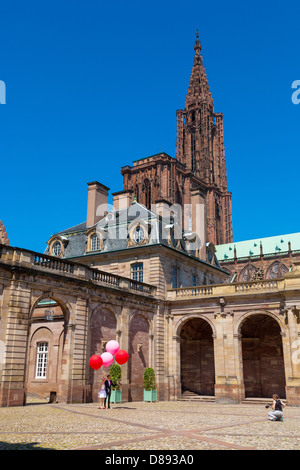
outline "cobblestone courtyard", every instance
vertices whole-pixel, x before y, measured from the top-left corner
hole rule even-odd
[[[283,422],[272,422],[268,420],[267,411],[263,405],[227,405],[184,402],[165,402],[155,403],[131,402],[112,405],[112,410],[101,410],[96,403],[90,404],[29,404],[24,407],[0,408],[0,450],[39,450],[43,449],[54,450],[170,450],[272,450],[300,450],[300,408],[285,407]]]

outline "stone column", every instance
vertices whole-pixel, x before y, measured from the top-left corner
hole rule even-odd
[[[130,312],[130,308],[126,306],[123,306],[121,311],[120,320],[120,327],[118,331],[118,334],[120,349],[129,352],[129,334]],[[122,401],[128,401],[129,397],[129,361],[121,366],[122,374],[122,378],[121,382],[122,386]]]
[[[175,335],[173,336],[172,337],[172,342],[173,346],[172,349],[173,357],[174,357],[172,374],[170,374],[173,378],[174,398],[175,399],[176,399],[181,396],[182,391],[181,386],[181,369],[180,356],[181,340],[180,336],[176,335]],[[172,396],[171,394],[171,398],[172,400]]]
[[[240,379],[238,376],[238,366],[237,368],[238,357],[236,354],[236,349],[233,332],[233,314],[225,309],[225,303],[224,299],[220,299],[221,308],[221,312],[215,315],[216,336],[214,340],[215,354],[215,373],[216,377],[215,390],[215,394],[216,402],[237,403],[240,401]]]
[[[245,397],[245,390],[243,372],[243,365],[242,344],[242,335],[240,334],[235,334],[233,335],[234,345],[234,349],[235,365],[236,369],[237,385],[237,389],[239,398],[239,402],[243,400]]]
[[[288,403],[293,405],[300,406],[300,332],[299,328],[300,316],[300,309],[296,306],[286,306],[285,312],[287,317],[289,346],[287,349],[286,340],[284,342],[284,359],[286,374],[286,394]]]
[[[79,297],[76,302],[76,309],[75,324],[72,330],[73,341],[72,352],[72,362],[70,380],[72,384],[70,398],[70,402],[75,403],[73,402],[81,403],[87,401],[89,389],[88,380],[88,366],[87,347],[88,339],[87,335],[88,331],[89,309],[88,300],[84,298]]]
[[[67,403],[71,403],[73,398],[73,382],[72,378],[73,364],[74,342],[75,330],[75,323],[69,323],[64,326],[64,345],[62,351],[62,362],[61,379],[58,388],[58,395],[57,397],[58,401],[66,401]]]
[[[174,346],[174,341],[172,337],[174,315],[167,311],[165,317],[166,323],[165,348],[166,352],[165,363],[166,382],[165,400],[177,400],[176,385],[175,373],[176,353],[176,349]]]
[[[30,302],[31,291],[27,284],[18,279],[18,274],[14,274],[11,284],[8,297],[8,304],[2,310],[2,316],[1,321],[4,326],[5,331],[2,332],[4,344],[3,365],[0,395],[0,406],[10,406],[25,405],[26,401],[26,389],[25,384],[29,326]]]
[[[156,375],[156,379],[158,391],[158,397],[161,401],[165,399],[165,387],[166,385],[165,378],[165,322],[164,309],[162,304],[158,304],[156,313],[154,331],[155,332],[154,336],[155,340],[154,349],[154,357],[155,363],[154,367]]]

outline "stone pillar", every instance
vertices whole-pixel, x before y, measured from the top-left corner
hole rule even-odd
[[[18,274],[13,274],[14,279],[11,283],[7,309],[3,308],[1,321],[4,328],[2,335],[4,343],[2,378],[0,387],[0,406],[16,406],[25,405],[26,399],[25,379],[26,375],[26,361],[28,341],[30,303],[30,297],[31,291],[26,284],[18,279]]]
[[[225,311],[225,303],[224,299],[220,299],[221,307],[221,312],[215,315],[216,337],[214,338],[215,360],[215,373],[216,377],[215,388],[215,396],[216,402],[235,403],[239,403],[241,399],[241,379],[238,373],[239,368],[237,367],[238,361],[237,351],[235,342],[233,324],[233,315],[231,312]]]
[[[156,374],[156,378],[158,393],[158,400],[165,400],[166,377],[165,366],[165,322],[164,309],[162,304],[158,304],[157,309],[155,320],[155,332],[154,336],[155,340],[154,347],[154,356],[155,362],[154,367]]]
[[[300,332],[299,328],[300,316],[300,309],[296,306],[287,306],[285,312],[287,317],[288,327],[288,333],[289,347],[287,347],[287,342],[285,339],[284,355],[284,359],[286,374],[286,397],[289,405],[300,406]]]
[[[242,344],[242,335],[237,333],[238,334],[234,334],[234,353],[236,370],[237,384],[237,390],[239,398],[239,401],[242,401],[245,397],[245,390],[243,372],[243,365]]]
[[[64,326],[64,344],[62,352],[62,362],[61,379],[58,388],[58,395],[57,397],[58,401],[65,401],[68,403],[72,403],[73,393],[73,382],[72,378],[73,358],[73,351],[75,327],[75,323],[69,323]]]
[[[120,327],[118,331],[118,334],[120,349],[129,352],[129,334],[130,312],[130,308],[126,306],[123,306],[121,311],[120,318]],[[129,401],[129,361],[121,366],[122,374],[122,378],[121,382],[122,386],[122,401]]]
[[[88,332],[89,310],[88,300],[84,298],[78,297],[76,304],[75,326],[69,332],[73,336],[72,345],[72,360],[70,380],[71,384],[70,397],[70,403],[80,403],[89,401],[88,368],[87,346],[88,340],[87,334]]]
[[[173,344],[172,350],[174,359],[173,364],[173,369],[170,374],[172,377],[173,382],[172,386],[174,391],[170,398],[172,399],[174,393],[174,399],[176,399],[181,396],[182,392],[181,383],[181,365],[180,356],[181,340],[180,336],[176,335],[175,335],[173,336],[172,337],[172,346]]]

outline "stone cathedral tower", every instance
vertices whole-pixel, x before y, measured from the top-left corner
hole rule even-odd
[[[186,169],[196,176],[206,188],[207,231],[208,239],[217,244],[232,243],[231,193],[227,192],[227,179],[223,132],[223,113],[214,113],[214,106],[201,54],[201,46],[198,31],[194,48],[195,52],[194,61],[185,103],[185,110],[177,110],[177,127],[176,158],[185,165]]]
[[[178,204],[184,207],[192,207],[189,222],[185,224],[185,229],[202,233],[201,239],[218,245],[232,242],[231,194],[227,190],[227,182],[223,130],[223,114],[214,112],[214,106],[201,54],[201,46],[197,31],[194,60],[184,110],[177,110],[177,126],[176,159],[164,153],[164,152],[134,161],[133,167],[127,166],[122,167],[121,172],[124,177],[123,191],[115,195],[127,200],[126,204],[134,198],[150,209],[153,204],[158,207]],[[196,213],[196,207],[202,207],[201,215]]]

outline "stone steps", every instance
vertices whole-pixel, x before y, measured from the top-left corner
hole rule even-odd
[[[273,398],[272,397],[266,398],[262,398],[248,397],[250,398],[246,398],[240,403],[245,404],[256,404],[261,405],[272,404],[273,400]],[[286,400],[284,399],[281,400],[283,401],[281,402],[286,403]]]
[[[182,401],[203,402],[215,402],[215,397],[213,396],[209,396],[201,395],[191,391],[186,391],[182,393],[181,397],[178,398],[178,401]],[[267,404],[271,404],[273,400],[271,397],[261,398],[263,397],[249,397],[251,398],[246,398],[241,401],[241,404],[251,404],[264,406]],[[285,399],[281,400],[285,403],[287,403]]]
[[[215,397],[213,396],[209,396],[201,395],[191,391],[185,391],[185,393],[184,391],[179,399],[178,397],[178,401],[187,401],[200,402],[215,402]]]

